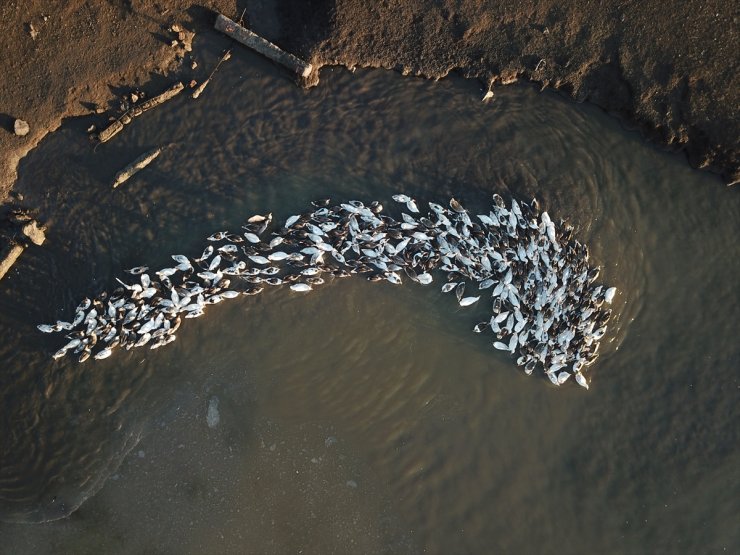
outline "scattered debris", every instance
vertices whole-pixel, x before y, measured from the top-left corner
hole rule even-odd
[[[195,33],[190,31],[180,31],[178,34],[178,39],[181,44],[183,48],[186,52],[192,52],[192,42],[195,36]]]
[[[177,24],[173,24],[167,30],[176,36],[170,43],[170,46],[174,48],[181,47],[186,52],[192,52],[192,42],[195,36],[194,32],[186,30]]]
[[[193,93],[192,96],[193,99],[197,99],[202,93],[212,78],[223,62],[229,60],[231,56],[231,50],[227,50],[222,56],[219,60],[217,64],[207,79],[201,83]]]
[[[0,259],[0,279],[2,279],[21,255],[25,247],[15,244],[17,245],[13,245],[11,249],[1,261]]]
[[[34,26],[32,22],[27,25],[27,30],[32,40],[36,40],[37,36],[38,36],[39,32]]]
[[[28,134],[30,130],[29,124],[25,121],[20,119],[16,119],[14,123],[14,131],[15,135],[20,136],[24,136]]]
[[[304,78],[309,76],[313,70],[312,64],[304,61],[282,50],[277,46],[249,30],[239,25],[235,22],[219,13],[215,23],[215,28],[235,40],[265,56],[285,66]]]
[[[29,222],[33,220],[33,218],[27,210],[19,207],[11,209],[7,219],[10,223],[20,225],[24,225]]]
[[[115,189],[129,179],[135,174],[151,163],[154,159],[158,157],[162,150],[162,146],[155,149],[139,157],[130,164],[116,174],[112,187]]]
[[[130,108],[129,110],[105,129],[98,134],[98,139],[101,143],[106,142],[122,130],[126,124],[130,123],[135,117],[161,104],[177,95],[184,89],[184,85],[180,81],[169,89],[159,95]]]

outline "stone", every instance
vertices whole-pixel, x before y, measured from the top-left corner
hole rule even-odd
[[[44,228],[37,225],[37,222],[32,220],[28,223],[22,228],[22,232],[36,245],[41,245],[45,242],[45,237]]]
[[[18,136],[25,136],[30,132],[30,128],[29,124],[25,121],[20,119],[16,119],[14,123],[14,133]]]

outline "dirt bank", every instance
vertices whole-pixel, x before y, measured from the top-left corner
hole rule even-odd
[[[738,19],[730,2],[690,0],[670,5],[656,0],[637,2],[531,0],[520,2],[465,0],[410,1],[322,0],[207,0],[199,4],[186,0],[96,0],[14,1],[0,5],[0,71],[0,198],[8,198],[18,160],[61,123],[63,117],[101,111],[116,115],[124,94],[139,86],[152,95],[176,79],[202,79],[208,70],[198,63],[198,41],[220,41],[225,48],[229,41],[211,29],[216,10],[235,18],[246,9],[246,23],[260,34],[319,66],[329,64],[393,68],[437,79],[454,70],[497,86],[518,80],[531,80],[563,91],[580,101],[589,100],[633,123],[655,142],[685,150],[693,166],[711,166],[731,182],[740,178],[737,141],[739,96],[737,44]],[[175,24],[195,33],[191,53],[170,26]],[[12,132],[16,117],[29,122],[30,132],[21,138]]]

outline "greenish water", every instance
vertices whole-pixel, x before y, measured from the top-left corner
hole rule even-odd
[[[23,161],[17,188],[52,226],[43,248],[29,249],[0,287],[1,376],[0,540],[9,553],[714,553],[738,550],[738,372],[740,352],[734,328],[738,312],[740,197],[711,175],[690,170],[681,157],[657,151],[596,109],[522,87],[501,89],[492,104],[482,104],[476,85],[455,79],[432,83],[378,71],[323,70],[320,87],[304,92],[269,64],[242,52],[224,67],[199,101],[183,97],[137,119],[122,135],[92,152],[84,133],[89,121],[71,121]],[[241,224],[246,215],[271,211],[282,221],[318,197],[387,201],[400,190],[425,201],[459,197],[470,209],[487,204],[493,191],[537,198],[552,215],[570,219],[602,270],[600,279],[619,288],[613,318],[587,392],[575,386],[555,390],[545,378],[528,378],[470,328],[481,319],[476,309],[462,310],[438,289],[341,280],[301,298],[277,290],[211,307],[205,317],[185,322],[175,343],[156,351],[136,350],[92,363],[50,360],[59,340],[38,333],[34,324],[67,317],[81,297],[110,288],[125,267],[164,264],[171,253],[198,254],[207,234]],[[152,165],[116,191],[109,190],[115,172],[145,150],[172,144]],[[207,418],[213,399],[218,401],[218,422]]]

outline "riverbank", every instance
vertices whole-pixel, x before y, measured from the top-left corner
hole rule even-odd
[[[518,81],[530,81],[559,90],[578,101],[590,101],[616,115],[658,144],[685,151],[692,166],[717,170],[729,184],[740,179],[737,139],[740,99],[736,53],[738,20],[729,3],[688,1],[666,9],[664,3],[653,0],[638,3],[532,0],[514,4],[501,1],[384,2],[379,4],[352,0],[315,0],[304,2],[285,0],[209,0],[198,6],[187,0],[170,0],[153,4],[136,0],[94,3],[77,0],[46,2],[10,2],[1,7],[0,68],[4,76],[0,86],[0,199],[8,199],[19,160],[67,117],[95,113],[117,116],[131,90],[144,90],[151,96],[176,79],[203,81],[209,69],[198,63],[198,42],[208,41],[228,47],[229,40],[212,29],[216,11],[237,19],[243,11],[246,26],[314,64],[354,67],[383,67],[435,79],[455,71],[491,86],[494,96],[497,87]],[[16,118],[29,122],[29,134],[20,137],[13,133]]]

